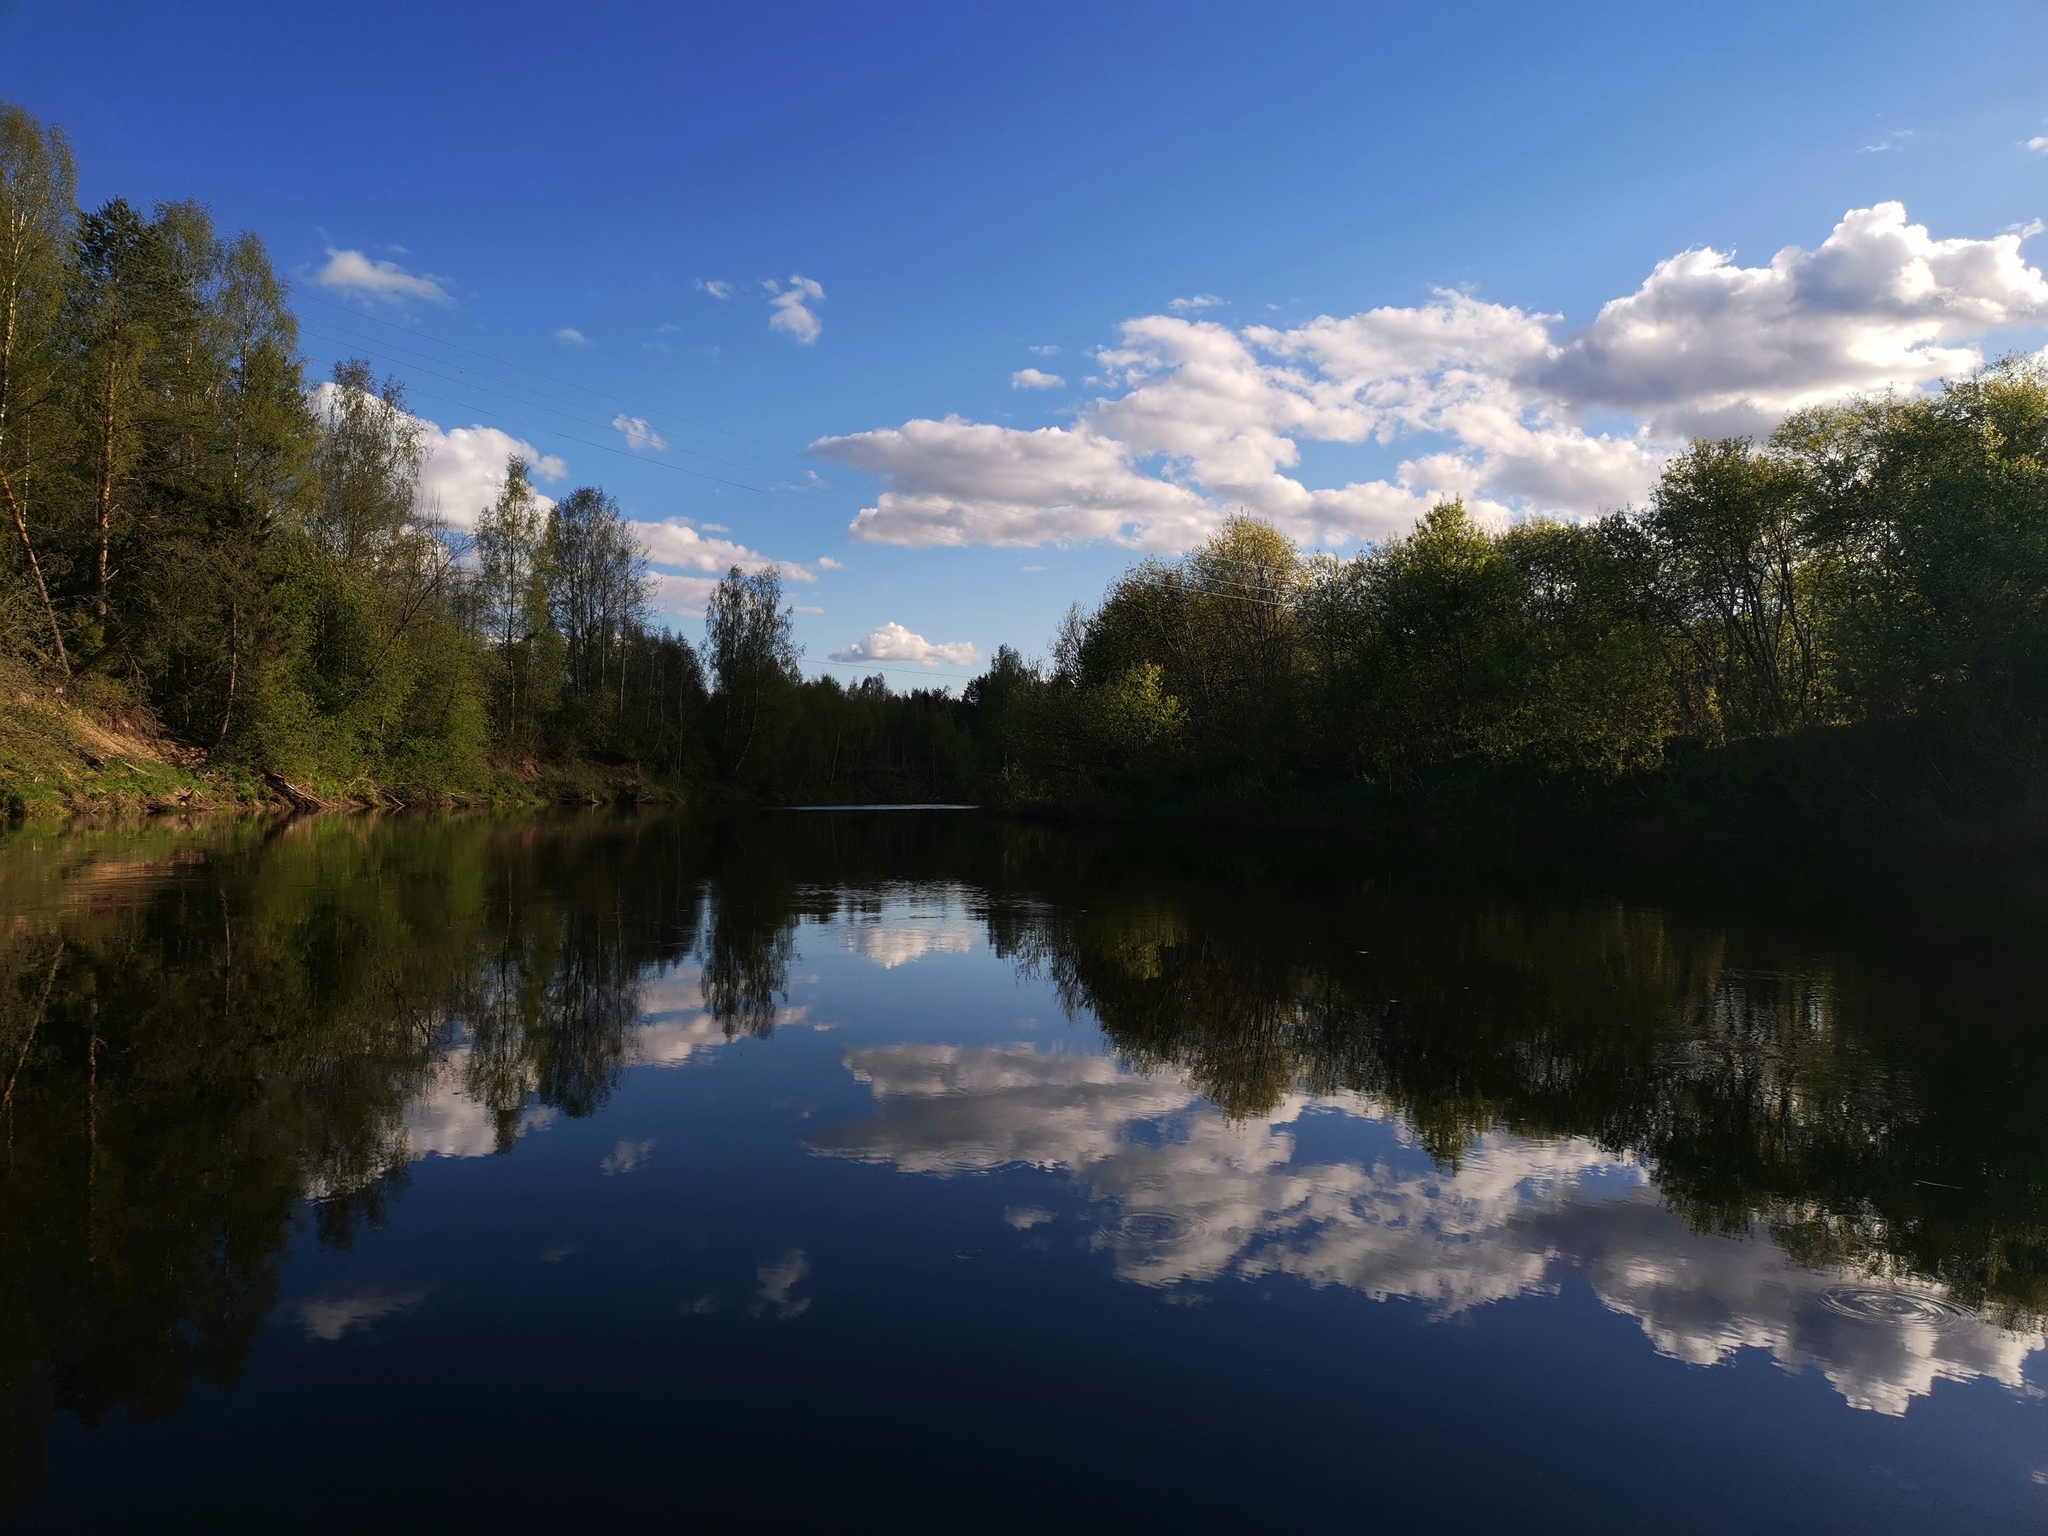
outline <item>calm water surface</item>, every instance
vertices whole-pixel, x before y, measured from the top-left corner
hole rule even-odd
[[[33,1530],[869,1527],[1697,1530],[2039,1530],[2048,1515],[2048,904],[2038,892],[1897,881],[1792,890],[1374,863],[1354,853],[1080,838],[940,811],[692,819],[353,823],[0,838],[0,1523]]]

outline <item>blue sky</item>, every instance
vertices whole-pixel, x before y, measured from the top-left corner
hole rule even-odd
[[[1648,6],[1094,5],[966,6],[79,5],[0,3],[0,94],[67,128],[79,149],[82,199],[199,197],[227,227],[256,229],[295,284],[312,373],[353,352],[404,378],[437,443],[429,478],[451,518],[471,516],[499,452],[516,439],[559,473],[543,490],[600,482],[618,495],[668,576],[665,599],[692,631],[701,584],[730,557],[783,563],[812,663],[842,652],[890,665],[893,684],[969,671],[1003,639],[1038,652],[1061,614],[1143,551],[1174,552],[1244,504],[1314,547],[1346,548],[1399,531],[1433,497],[1459,491],[1485,516],[1579,515],[1640,496],[1661,456],[1693,431],[1764,430],[1786,409],[1858,387],[1917,387],[1982,355],[2042,347],[2048,299],[2028,227],[2048,211],[2048,11],[2039,5]]]

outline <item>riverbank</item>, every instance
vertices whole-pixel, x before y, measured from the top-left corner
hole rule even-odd
[[[691,797],[685,784],[650,773],[629,758],[524,755],[487,761],[474,783],[402,790],[365,776],[342,782],[311,775],[301,777],[212,762],[206,752],[170,738],[142,712],[118,703],[95,708],[26,689],[13,689],[0,716],[0,821],[31,822],[248,812],[287,814],[321,810],[538,808],[566,804],[682,804]]]

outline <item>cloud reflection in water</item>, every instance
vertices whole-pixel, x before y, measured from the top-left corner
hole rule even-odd
[[[1665,1207],[1643,1168],[1581,1139],[1531,1140],[1498,1131],[1479,1136],[1452,1171],[1432,1165],[1390,1109],[1362,1095],[1289,1096],[1268,1113],[1230,1120],[1175,1073],[1137,1074],[1102,1056],[910,1043],[849,1053],[845,1064],[876,1096],[875,1116],[810,1136],[813,1150],[914,1173],[953,1176],[1021,1165],[1063,1172],[1088,1199],[1110,1207],[1093,1238],[1123,1280],[1159,1288],[1279,1275],[1422,1303],[1440,1317],[1584,1280],[1610,1310],[1635,1318],[1658,1353],[1702,1367],[1728,1361],[1742,1348],[1765,1349],[1783,1369],[1817,1368],[1851,1406],[1897,1416],[1938,1380],[1990,1379],[2020,1390],[2026,1359],[2048,1341],[2040,1332],[2012,1332],[1949,1305],[1932,1286],[1871,1285],[1864,1274],[1804,1268],[1762,1234],[1741,1238],[1694,1233]],[[1384,1124],[1401,1154],[1365,1163],[1297,1158],[1298,1123],[1313,1110]]]

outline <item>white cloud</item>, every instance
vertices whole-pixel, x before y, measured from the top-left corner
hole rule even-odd
[[[700,617],[718,583],[718,578],[653,572],[654,605],[688,617]]]
[[[1195,312],[1222,305],[1225,301],[1214,294],[1199,294],[1189,297],[1176,298],[1169,301],[1169,308],[1178,313]]]
[[[1063,387],[1066,382],[1062,376],[1042,371],[1035,367],[1029,367],[1012,373],[1010,382],[1013,388],[1026,389],[1046,389]]]
[[[619,413],[612,420],[611,425],[625,437],[629,449],[637,451],[658,451],[667,449],[667,442],[646,419]]]
[[[901,624],[892,621],[882,624],[865,636],[830,654],[829,659],[836,662],[860,664],[865,663],[902,662],[925,666],[941,663],[958,666],[970,665],[980,656],[977,648],[969,642],[934,643],[910,631]]]
[[[983,1172],[1010,1165],[1062,1168],[1085,1166],[1116,1156],[1129,1130],[1140,1122],[1186,1109],[1200,1097],[1184,1083],[1125,1072],[1110,1058],[1074,1053],[1038,1053],[1028,1047],[980,1048],[931,1044],[913,1044],[850,1052],[845,1062],[855,1078],[870,1087],[883,1111],[874,1119],[821,1131],[806,1139],[815,1150],[872,1163],[887,1163],[905,1171],[946,1175]]]
[[[822,331],[822,323],[807,304],[825,300],[825,291],[817,281],[793,274],[786,289],[772,282],[765,284],[771,295],[770,328],[787,334],[804,346],[813,344]]]
[[[1167,544],[1191,542],[1216,521],[1213,509],[1197,492],[1135,470],[1124,446],[1085,429],[1046,428],[1028,432],[949,417],[943,421],[913,420],[901,427],[820,440],[811,450],[848,466],[880,475],[888,486],[876,503],[858,514],[850,531],[858,541],[917,545],[1036,544],[1070,539],[1145,539]]]
[[[418,509],[464,531],[473,529],[481,513],[503,489],[507,461],[515,456],[526,461],[533,479],[557,483],[568,476],[567,462],[499,429],[481,425],[445,429],[426,418],[414,417],[422,436],[423,458],[416,498]],[[317,415],[331,408],[337,386],[328,381],[308,391],[309,404]],[[543,510],[554,504],[545,494],[536,496]]]
[[[420,503],[457,528],[473,529],[482,511],[496,498],[504,484],[506,462],[515,455],[526,460],[535,479],[557,483],[567,477],[566,462],[496,428],[480,425],[445,429],[424,420],[426,454],[420,477]],[[544,495],[537,497],[543,508],[552,506],[552,499]]]
[[[314,275],[315,283],[335,291],[390,302],[416,298],[449,305],[453,300],[440,281],[428,275],[408,273],[394,262],[369,257],[359,250],[328,248],[328,261]]]
[[[469,1092],[470,1048],[462,1045],[443,1056],[436,1064],[421,1093],[408,1105],[403,1122],[405,1160],[418,1160],[430,1156],[464,1159],[492,1156],[500,1150],[497,1117],[492,1110]],[[550,1127],[558,1112],[546,1106],[530,1106],[519,1113],[511,1128],[514,1139]]]
[[[555,341],[564,345],[574,347],[581,347],[589,345],[589,338],[574,327],[561,327],[553,333]]]
[[[719,279],[696,279],[694,285],[697,290],[721,301],[729,299],[735,291],[734,283]]]
[[[845,568],[843,563],[830,556],[822,556],[814,563],[822,570],[840,570]]]
[[[1300,326],[1235,328],[1178,313],[1128,320],[1116,345],[1097,353],[1102,391],[1069,426],[1028,432],[951,417],[819,440],[811,451],[883,479],[882,494],[852,522],[856,540],[913,545],[1030,544],[1099,538],[1162,551],[1189,548],[1239,505],[1272,520],[1303,544],[1381,538],[1403,531],[1437,497],[1459,493],[1479,516],[1499,523],[1514,514],[1584,515],[1642,499],[1667,457],[1691,435],[1766,431],[1789,410],[1859,390],[1917,386],[1979,366],[1985,336],[2048,321],[2048,281],[2021,256],[2022,229],[1989,237],[1936,239],[1894,202],[1849,212],[1814,250],[1788,246],[1761,267],[1703,248],[1661,261],[1633,294],[1609,302],[1583,331],[1563,332],[1560,317],[1440,290],[1427,304],[1313,318]],[[1301,442],[1414,446],[1387,478],[1314,488],[1299,473]]]
[[[640,1016],[627,1040],[629,1059],[637,1066],[680,1067],[699,1054],[714,1051],[731,1041],[707,1008],[702,992],[700,968],[680,968],[642,982],[640,993]]]
[[[809,1260],[801,1249],[790,1248],[779,1259],[757,1268],[758,1298],[753,1309],[757,1315],[770,1311],[780,1320],[789,1320],[801,1315],[810,1306],[810,1298],[796,1298],[793,1293],[809,1273]]]
[[[2032,152],[2039,154],[2048,155],[2048,135],[2034,136],[2026,141],[2023,147]]]
[[[1661,262],[1635,294],[1605,304],[1593,325],[1527,371],[1531,382],[1574,406],[1615,407],[1646,415],[1665,434],[1687,433],[1728,418],[1766,422],[1791,409],[1853,390],[1918,384],[1971,369],[1982,360],[1970,339],[2048,316],[2048,280],[2023,260],[2019,235],[1933,240],[1925,226],[1909,224],[1904,205],[1892,202],[1849,212],[1813,252],[1787,246],[1763,268],[1741,268],[1731,256],[1706,248]]]
[[[955,955],[971,953],[980,942],[983,931],[981,924],[962,918],[948,919],[932,915],[882,915],[869,919],[854,919],[845,926],[842,943],[847,952],[861,955],[882,969],[894,969],[932,954]]]
[[[632,522],[628,525],[653,563],[723,577],[734,565],[750,573],[774,568],[783,578],[815,583],[816,575],[799,563],[773,560],[733,540],[707,536],[685,519],[671,518],[659,523]]]
[[[1058,355],[1061,349],[1057,344],[1031,345],[1026,349],[1036,356],[1049,357]]]
[[[816,584],[819,569],[838,568],[822,560],[813,567],[799,562],[773,559],[736,541],[707,535],[720,525],[693,525],[689,519],[672,518],[659,522],[629,522],[628,527],[654,567],[657,604],[679,614],[699,616],[717,583],[735,566],[750,574],[773,569],[784,581]]]
[[[600,1164],[601,1171],[608,1177],[632,1172],[646,1162],[657,1144],[656,1137],[637,1140],[619,1139],[613,1150]]]
[[[384,1318],[408,1309],[425,1297],[424,1289],[402,1292],[371,1291],[316,1297],[300,1304],[300,1318],[309,1338],[330,1342],[337,1341],[353,1330],[367,1327]]]
[[[1389,1108],[1359,1094],[1291,1095],[1268,1114],[1231,1120],[1176,1073],[1137,1074],[1104,1057],[1032,1050],[914,1044],[850,1052],[845,1064],[876,1098],[872,1119],[814,1133],[807,1142],[817,1152],[944,1178],[1021,1165],[1059,1173],[1092,1203],[1094,1243],[1125,1281],[1162,1288],[1276,1276],[1422,1303],[1441,1317],[1556,1288],[1565,1277],[1581,1278],[1611,1311],[1634,1318],[1658,1353],[1704,1368],[1759,1348],[1788,1372],[1814,1367],[1853,1408],[1901,1415],[1938,1380],[1986,1379],[2025,1391],[2025,1363],[2048,1343],[2039,1331],[2009,1331],[1952,1303],[1938,1284],[1800,1266],[1774,1242],[1695,1233],[1669,1209],[1642,1167],[1581,1140],[1532,1141],[1496,1131],[1477,1138],[1452,1171],[1435,1166]],[[1351,1162],[1300,1156],[1295,1125],[1310,1112],[1382,1123],[1392,1145]],[[1036,1207],[1005,1210],[1009,1224],[1025,1230],[1050,1214]]]

